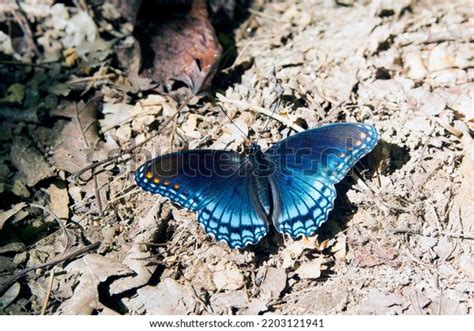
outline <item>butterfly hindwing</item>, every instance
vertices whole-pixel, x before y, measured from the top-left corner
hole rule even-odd
[[[378,142],[378,135],[376,129],[369,125],[352,123],[328,124],[319,128],[308,130],[292,136],[273,146],[265,154],[275,165],[275,172],[271,177],[278,204],[272,216],[275,227],[279,232],[288,234],[293,238],[312,235],[321,224],[326,221],[329,213],[333,208],[336,195],[334,185],[343,179],[352,166],[361,158],[372,150]]]
[[[198,212],[198,220],[204,227],[207,233],[212,234],[216,239],[225,241],[232,248],[244,246],[257,243],[268,231],[268,224],[266,218],[260,211],[254,197],[248,193],[254,176],[248,170],[249,164],[246,158],[235,152],[214,150],[192,150],[178,152],[158,157],[142,165],[136,172],[135,179],[138,185],[147,191],[164,196],[183,207]]]
[[[268,223],[262,208],[258,205],[252,183],[253,175],[244,176],[236,174],[227,184],[222,186],[219,196],[207,202],[199,212],[198,220],[205,228],[207,232],[213,235],[216,239],[225,241],[231,248],[244,247],[248,244],[256,244],[268,231]]]
[[[289,234],[292,238],[296,238],[300,236],[311,236],[327,218],[330,211],[333,207],[336,192],[333,184],[329,183],[318,177],[307,178],[298,173],[289,174],[288,172],[278,171],[272,177],[272,181],[276,188],[276,193],[279,203],[272,216],[273,222],[276,229],[281,233]]]

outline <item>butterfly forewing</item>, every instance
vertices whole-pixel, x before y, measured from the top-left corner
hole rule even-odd
[[[342,180],[352,166],[361,158],[372,150],[377,143],[378,137],[376,129],[369,125],[352,123],[329,124],[315,129],[308,130],[290,137],[275,145],[266,152],[265,156],[275,164],[275,171],[270,180],[273,186],[275,204],[280,207],[275,209],[272,218],[276,229],[280,232],[289,234],[293,238],[312,235],[321,224],[326,221],[329,213],[333,208],[336,195],[334,184]]]

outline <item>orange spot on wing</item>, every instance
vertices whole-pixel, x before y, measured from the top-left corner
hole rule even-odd
[[[160,179],[158,178],[154,178],[153,181],[154,183],[159,184],[160,183]]]
[[[361,139],[364,139],[368,136],[363,132],[361,132],[359,136],[360,136]]]
[[[174,184],[173,188],[176,190],[178,190],[180,188],[180,184]]]
[[[347,155],[345,153],[341,152],[339,155],[340,158],[343,158]]]
[[[362,145],[362,141],[361,140],[357,140],[355,143],[356,146],[361,146]]]
[[[170,183],[170,181],[166,180],[165,180],[163,184],[166,186],[168,186]]]
[[[153,176],[152,171],[151,173],[150,171],[146,173],[146,178],[151,179]]]

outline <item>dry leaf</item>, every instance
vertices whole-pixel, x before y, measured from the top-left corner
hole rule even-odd
[[[454,67],[454,54],[451,53],[446,44],[441,44],[434,47],[431,51],[428,58],[428,70],[432,72],[444,69]]]
[[[8,288],[2,296],[0,296],[0,311],[4,310],[7,306],[8,306],[17,298],[19,294],[21,289],[21,285],[17,282],[16,281],[13,285]]]
[[[209,20],[206,0],[195,0],[190,11],[185,20],[174,20],[158,26],[154,34],[151,38],[151,42],[149,46],[154,52],[153,68],[148,69],[144,71],[144,75],[162,83],[170,90],[174,81],[179,81],[183,82],[196,94],[209,86],[218,66],[222,50],[214,30]]]
[[[408,74],[407,72],[408,77],[415,79],[415,80],[422,79],[426,76],[428,72],[423,61],[419,52],[410,52],[405,56],[405,60],[404,63],[407,69],[408,69]]]
[[[132,313],[139,310],[144,310],[149,315],[184,315],[189,313],[196,304],[193,291],[189,286],[185,286],[178,283],[174,280],[170,278],[165,278],[156,286],[146,286],[138,290],[136,296],[130,300],[127,304]]]
[[[222,293],[217,293],[213,295],[210,299],[210,303],[215,312],[216,308],[224,313],[227,313],[231,312],[231,308],[242,308],[247,306],[248,302],[248,296],[245,289],[240,289],[242,290],[233,291]]]
[[[95,147],[99,140],[96,117],[98,108],[98,98],[86,104],[80,103],[79,104],[71,103],[66,106],[64,116],[70,117],[71,121],[65,125],[55,142],[53,160],[55,166],[70,173],[74,173],[89,165],[93,161],[92,157]]]
[[[1,231],[3,227],[7,220],[9,219],[21,210],[26,206],[26,203],[22,202],[13,206],[10,210],[6,211],[0,211],[0,229]]]
[[[41,153],[36,149],[31,141],[27,138],[18,136],[14,139],[10,154],[12,162],[17,169],[25,176],[25,184],[31,187],[35,185],[40,181],[54,175],[54,170]]]
[[[76,285],[74,289],[74,295],[60,305],[59,310],[62,314],[71,315],[91,314],[95,311],[105,308],[99,299],[98,286],[110,277],[116,277],[134,275],[132,271],[122,264],[97,254],[90,254],[70,263],[65,269],[68,274],[75,274],[79,275],[76,281]]]
[[[69,215],[69,197],[65,182],[61,180],[56,180],[52,183],[51,183],[47,190],[50,197],[50,203],[49,205],[52,212],[57,216],[62,219],[67,219]]]
[[[285,289],[287,281],[287,274],[285,268],[279,268],[269,267],[266,271],[265,279],[264,280],[260,287],[260,294],[261,298],[268,301],[279,298],[281,294],[281,292]]]
[[[403,297],[398,296],[394,294],[387,294],[383,293],[378,289],[371,289],[368,294],[366,300],[362,306],[359,312],[361,314],[401,314],[401,306],[405,301]]]
[[[322,257],[317,258],[317,259],[302,263],[301,266],[296,269],[295,272],[300,278],[305,279],[316,279],[320,277],[321,275],[321,270],[325,270],[327,268],[322,265],[324,261],[324,257]]]
[[[218,291],[227,290],[236,290],[242,288],[244,285],[244,280],[243,275],[239,269],[233,263],[227,262],[222,263],[224,270],[220,270],[213,273],[213,281]]]

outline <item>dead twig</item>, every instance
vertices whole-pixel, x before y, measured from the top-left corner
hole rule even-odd
[[[39,269],[50,267],[79,256],[89,251],[98,248],[100,245],[100,241],[95,243],[91,244],[76,250],[70,253],[62,255],[62,256],[51,260],[47,262],[30,267],[24,269],[17,274],[11,277],[4,285],[0,287],[0,296],[4,294],[10,287],[12,285],[18,280],[25,276],[32,271]]]
[[[94,192],[98,207],[99,211],[99,216],[102,216],[103,214],[103,210],[102,203],[99,190],[97,179],[97,174],[96,172],[97,168],[93,169],[93,180]]]
[[[60,226],[64,232],[66,236],[66,249],[65,249],[63,254],[62,255],[69,249],[70,245],[70,236],[69,232],[66,227],[66,226],[59,218],[59,217],[50,210],[47,208],[37,204],[30,204],[29,206],[31,207],[40,209],[49,214],[53,217]]]
[[[20,26],[22,30],[25,35],[28,45],[33,51],[36,56],[39,57],[41,56],[41,53],[34,38],[30,24],[28,20],[28,15],[24,10],[20,4],[18,0],[15,0],[16,4],[18,8],[18,10],[16,11],[12,11],[12,13],[15,18]]]
[[[50,276],[48,286],[47,292],[45,296],[43,304],[40,315],[45,315],[49,300],[52,289],[53,284],[55,275],[55,267],[53,267],[50,272]]]
[[[0,60],[0,65],[7,65],[32,67],[36,67],[44,69],[53,69],[53,67],[46,64],[38,63],[25,62],[10,60]],[[50,63],[52,62],[47,62]]]
[[[451,238],[456,238],[470,240],[474,240],[474,235],[472,235],[461,233],[460,234],[456,233],[451,233],[443,231],[441,231],[440,234]],[[421,235],[427,237],[431,237],[429,236],[423,235],[420,231],[412,230],[408,228],[399,228],[392,231],[395,234],[410,234]]]
[[[81,83],[90,82],[96,83],[98,81],[107,79],[115,77],[117,75],[114,73],[110,74],[108,74],[97,76],[93,76],[89,77],[77,78],[66,82],[63,84],[68,84],[72,85]]]

